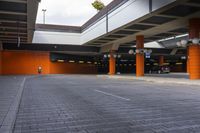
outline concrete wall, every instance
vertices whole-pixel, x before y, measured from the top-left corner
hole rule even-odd
[[[80,45],[81,43],[81,37],[80,33],[70,33],[64,32],[44,31],[35,31],[33,39],[33,43],[41,43],[56,44],[67,44]]]
[[[95,66],[91,64],[85,64],[69,63],[65,63],[51,62],[49,52],[43,52],[23,51],[3,51],[2,54],[2,74],[5,75],[25,74],[38,74],[38,67],[41,66],[42,68],[42,74],[92,74],[97,73],[97,70]]]

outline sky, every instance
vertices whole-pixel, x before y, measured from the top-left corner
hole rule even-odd
[[[43,23],[43,14],[42,9],[46,9],[47,10],[46,12],[45,23],[48,24],[68,25],[73,26],[80,26],[82,25],[93,16],[97,13],[97,10],[94,9],[91,4],[94,0],[41,0],[38,11],[36,23]],[[112,0],[101,0],[105,5],[109,4]]]

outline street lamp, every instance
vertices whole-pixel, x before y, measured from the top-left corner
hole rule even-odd
[[[181,40],[182,47],[186,47],[188,42],[187,40]]]
[[[127,52],[131,55],[139,53],[137,54],[151,54],[152,52],[152,50],[150,49],[136,49],[135,51],[131,49]]]
[[[129,55],[135,54],[134,51],[135,50],[130,49],[128,53],[131,54]]]
[[[47,10],[46,9],[42,9],[43,15],[43,24],[45,24],[45,14]]]
[[[182,40],[176,43],[177,47],[187,47],[189,45],[194,45],[192,44],[196,45],[200,45],[200,39],[198,38],[192,38],[194,39],[186,40]]]
[[[198,38],[194,38],[192,41],[193,44],[198,44],[199,43],[199,39]]]

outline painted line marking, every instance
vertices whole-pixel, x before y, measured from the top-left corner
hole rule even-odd
[[[115,97],[121,99],[128,101],[130,101],[130,99],[126,98],[116,95],[102,91],[98,90],[95,90],[95,91],[106,95]]]

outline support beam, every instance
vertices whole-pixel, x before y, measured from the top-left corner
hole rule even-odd
[[[140,22],[141,23],[135,23],[141,25],[154,26],[158,26],[159,24],[148,23],[144,23]]]
[[[111,51],[117,51],[120,45],[121,44],[108,44],[110,45],[105,45],[101,47],[100,52],[103,53]]]
[[[0,9],[0,14],[15,15],[27,15],[27,13],[17,12],[2,11]]]
[[[0,26],[0,30],[1,29],[11,30],[9,29],[13,30],[26,30],[28,28],[20,27],[12,27],[4,26]]]
[[[162,17],[170,18],[174,18],[178,19],[181,18],[181,17],[169,15],[157,14],[159,15],[155,15],[155,16]]]
[[[36,18],[38,9],[38,5],[40,1],[41,0],[27,0],[27,27],[28,31],[27,29],[28,35],[28,42],[31,43],[33,38],[33,35],[35,27]]]
[[[136,76],[139,77],[140,76],[144,76],[144,54],[142,53],[136,53]],[[144,47],[144,36],[143,35],[139,35],[137,36],[136,37],[136,49],[143,49]]]
[[[130,29],[123,29],[123,31],[128,31],[139,32],[143,30]]]
[[[200,4],[194,3],[183,3],[183,5],[195,7],[200,7]]]
[[[189,46],[189,52],[188,50],[189,58],[189,71],[190,79],[200,79],[200,46],[198,45],[193,44]],[[199,38],[200,36],[200,18],[196,18],[194,19],[190,19],[189,22],[189,37],[190,39]]]
[[[114,51],[112,51],[110,52],[109,65],[109,75],[114,75],[116,72],[116,60],[114,56]]]
[[[2,22],[5,23],[14,23],[27,24],[27,22],[23,21],[18,21],[10,20],[0,19],[1,24]]]
[[[200,79],[200,46],[198,45],[192,45],[190,46],[189,47],[189,69],[190,79]]]
[[[16,36],[10,35],[9,36],[7,35],[3,36],[5,35],[0,35],[0,38],[17,38],[17,34]],[[28,38],[24,36],[20,36],[20,38],[22,38],[26,39]]]
[[[28,33],[20,33],[16,32],[4,31],[0,31],[1,34],[5,34],[5,35],[9,34],[13,34],[26,35]]]
[[[22,3],[26,4],[27,2],[28,1],[20,0],[0,0],[2,1],[9,2],[18,3]]]

